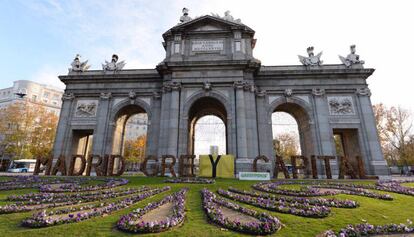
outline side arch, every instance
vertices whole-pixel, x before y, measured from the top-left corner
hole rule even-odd
[[[148,115],[148,119],[150,122],[152,112],[151,109],[150,105],[149,105],[144,101],[138,98],[134,99],[136,100],[126,99],[125,99],[118,103],[111,109],[110,116],[110,122],[114,122],[120,111],[126,107],[130,105],[135,105],[142,108],[144,111]]]
[[[317,148],[317,142],[315,134],[315,125],[313,121],[314,115],[313,109],[311,107],[307,102],[299,98],[295,97],[281,97],[272,102],[268,107],[267,112],[268,123],[272,125],[272,114],[275,112],[285,112],[291,115],[296,121],[298,125],[300,148],[301,146],[301,154],[309,158],[312,155],[314,155]],[[273,138],[273,126],[271,126],[272,132],[272,140]]]
[[[271,118],[272,113],[280,106],[286,104],[290,104],[295,105],[301,108],[305,112],[306,112],[307,119],[309,119],[309,123],[313,123],[313,110],[307,102],[299,98],[295,97],[291,97],[287,98],[285,97],[281,97],[271,102],[267,109],[267,115],[268,119],[270,115]],[[299,116],[299,114],[293,114],[291,115],[295,117],[294,115]]]
[[[128,98],[123,100],[114,106],[110,111],[110,115],[109,120],[106,146],[105,150],[105,154],[117,154],[122,152],[122,147],[124,136],[125,128],[125,124],[129,117],[135,114],[142,113],[146,113],[148,118],[147,133],[147,137],[151,129],[151,124],[152,112],[150,106],[144,101],[138,98],[132,100]],[[148,146],[149,138],[147,140],[146,148]],[[122,121],[118,121],[123,115]],[[121,122],[121,125],[117,124]],[[117,146],[120,149],[116,149]]]

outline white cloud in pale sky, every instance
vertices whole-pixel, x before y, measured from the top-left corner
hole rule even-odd
[[[127,62],[126,68],[154,68],[164,57],[161,34],[177,23],[183,6],[189,8],[191,17],[209,14],[213,12],[222,15],[225,10],[230,10],[233,16],[252,28],[256,31],[257,42],[254,54],[265,65],[286,65],[299,64],[297,54],[305,55],[307,46],[314,46],[316,52],[323,51],[322,58],[326,64],[339,64],[338,54],[347,56],[350,44],[357,44],[357,52],[366,63],[365,67],[371,67],[377,70],[368,80],[372,93],[373,103],[383,102],[389,105],[399,105],[414,110],[413,77],[410,70],[414,53],[414,34],[412,30],[414,2],[409,0],[393,1],[360,1],[356,0],[340,1],[326,1],[322,0],[304,1],[295,0],[287,1],[258,1],[226,0],[168,1],[164,0],[142,1],[103,1],[99,0],[83,1],[78,0],[68,1],[48,1],[20,1],[24,5],[40,18],[48,19],[47,27],[70,46],[70,50],[65,49],[66,59],[59,62],[45,62],[45,74],[56,73],[47,66],[59,69],[58,74],[66,74],[68,66],[76,53],[80,53],[85,59],[89,59],[93,69],[100,69],[102,61],[110,59],[111,54],[116,53]]]
[[[39,83],[53,86],[61,89],[65,87],[64,83],[57,79],[57,75],[64,69],[60,68],[56,68],[51,66],[47,64],[46,64],[37,70],[38,71],[33,72],[31,77],[29,78],[31,81],[35,81]]]

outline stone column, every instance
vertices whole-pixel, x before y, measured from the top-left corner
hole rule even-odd
[[[161,157],[162,155],[166,155],[167,151],[168,141],[168,128],[169,118],[170,108],[171,88],[167,85],[169,84],[165,84],[162,89],[161,107],[160,112],[160,125],[159,138],[158,153],[158,157]]]
[[[110,112],[110,104],[111,98],[112,96],[110,92],[106,93],[101,93],[100,96],[99,106],[97,114],[97,122],[95,130],[93,135],[93,139],[92,154],[97,155],[101,155],[101,156],[105,155],[105,146],[107,137]]]
[[[269,125],[268,118],[268,114],[266,108],[267,108],[266,97],[266,90],[256,90],[256,99],[257,121],[259,148],[259,155],[265,155],[270,160],[270,164],[268,166],[271,173],[271,177],[273,177],[273,167],[274,161],[273,146],[273,142],[272,129],[271,122]]]
[[[62,105],[60,113],[60,118],[58,124],[57,130],[54,143],[53,152],[54,163],[57,158],[61,155],[67,156],[68,152],[68,147],[67,143],[70,138],[70,122],[72,117],[70,112],[73,111],[74,102],[73,102],[75,97],[73,93],[65,93],[62,97]]]
[[[161,101],[161,95],[158,91],[154,91],[153,96],[151,102],[151,117],[149,117],[148,124],[148,129],[147,134],[148,132],[148,137],[146,147],[146,156],[151,155],[157,155],[157,151],[159,144],[160,125]]]
[[[318,146],[318,150],[321,154],[318,155],[331,156],[335,156],[336,154],[335,147],[333,141],[333,132],[329,122],[329,112],[324,89],[313,89],[312,93],[314,97],[314,110],[315,122],[317,127]],[[332,160],[330,164],[331,168],[332,175],[338,175],[338,168],[336,160]],[[319,164],[318,165],[318,175],[325,174],[325,170],[323,167],[322,161],[318,159]]]
[[[246,124],[246,128],[247,152],[248,158],[253,159],[259,154],[258,136],[257,117],[256,102],[255,95],[256,87],[253,83],[245,84],[244,91],[245,89],[245,102]]]
[[[236,115],[237,147],[237,152],[236,165],[240,167],[236,167],[237,171],[246,170],[249,163],[247,152],[247,146],[246,123],[246,111],[245,106],[244,87],[245,83],[242,81],[234,82],[234,86],[236,91]]]
[[[178,141],[179,123],[180,95],[181,84],[179,83],[172,83],[170,84],[171,88],[171,94],[169,119],[168,134],[168,145],[167,154],[170,155],[178,156]]]
[[[367,157],[364,157],[365,165],[370,167],[374,174],[380,176],[388,176],[389,172],[386,161],[384,159],[379,141],[376,125],[375,117],[373,112],[372,105],[370,99],[371,92],[370,92],[369,88],[360,88],[356,91],[358,103],[361,122],[361,126],[365,135],[365,138],[368,150],[366,151]]]

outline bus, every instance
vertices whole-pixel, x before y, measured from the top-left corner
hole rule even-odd
[[[10,166],[8,170],[8,172],[17,173],[22,173],[33,172],[36,164],[36,159],[22,159],[20,160],[16,160],[12,161]]]

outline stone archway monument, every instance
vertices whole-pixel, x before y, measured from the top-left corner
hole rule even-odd
[[[54,150],[54,158],[64,156],[69,167],[70,159],[78,150],[80,136],[91,136],[89,154],[103,156],[110,155],[116,141],[116,113],[138,107],[140,112],[148,114],[147,147],[146,154],[157,157],[168,155],[179,157],[192,151],[191,133],[191,123],[200,116],[210,114],[220,117],[226,126],[226,142],[227,152],[235,157],[235,172],[252,170],[253,162],[256,157],[264,155],[270,159],[264,169],[273,171],[275,156],[273,149],[271,114],[276,111],[285,111],[293,115],[298,122],[302,135],[300,141],[306,156],[336,156],[334,134],[341,134],[347,149],[359,148],[345,153],[361,157],[366,174],[382,176],[388,173],[378,139],[368,86],[366,80],[375,70],[363,68],[363,63],[355,53],[355,45],[349,57],[341,57],[342,64],[322,65],[321,53],[314,55],[312,46],[307,49],[308,56],[299,56],[300,65],[284,66],[264,66],[252,55],[256,42],[254,30],[233,17],[227,12],[226,16],[206,15],[193,19],[187,14],[181,17],[181,22],[162,34],[166,58],[153,69],[123,69],[125,61],[118,62],[118,55],[113,55],[111,61],[103,65],[103,70],[89,70],[86,64],[77,56],[68,75],[58,76],[66,87]],[[330,163],[333,176],[338,175],[339,159],[332,159]],[[318,175],[325,175],[324,160],[317,159]]]

